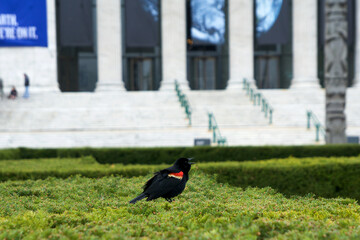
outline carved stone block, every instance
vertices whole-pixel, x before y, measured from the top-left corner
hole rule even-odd
[[[345,133],[346,127],[346,119],[344,111],[345,110],[347,78],[348,77],[347,44],[348,31],[347,28],[347,0],[325,0],[325,62],[324,66],[326,93],[326,143],[346,143],[346,137]]]

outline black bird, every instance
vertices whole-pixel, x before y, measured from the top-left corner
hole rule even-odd
[[[145,189],[141,194],[128,203],[135,203],[140,200],[147,197],[147,201],[153,200],[161,197],[166,199],[167,201],[172,202],[172,198],[182,193],[189,178],[188,174],[191,168],[192,161],[190,162],[191,158],[178,158],[172,167],[167,168],[155,173],[153,177],[147,181],[143,188]]]

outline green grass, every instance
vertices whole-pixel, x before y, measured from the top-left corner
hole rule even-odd
[[[127,202],[140,193],[142,184],[151,176],[127,178],[110,176],[98,179],[75,176],[65,179],[50,178],[43,180],[9,181],[0,184],[0,239],[128,239],[284,239],[360,239],[360,206],[352,199],[317,199],[310,195],[303,197],[296,196],[288,198],[270,188],[251,188],[243,189],[216,182],[213,178],[197,170],[191,172],[191,178],[185,191],[171,204],[162,199],[151,202],[142,201],[130,206]]]

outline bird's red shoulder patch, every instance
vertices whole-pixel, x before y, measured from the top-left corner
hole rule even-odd
[[[180,179],[180,181],[183,177],[183,172],[181,171],[178,173],[170,173],[169,172],[168,177],[172,177],[178,179]]]

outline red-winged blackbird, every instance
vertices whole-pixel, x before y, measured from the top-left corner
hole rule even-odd
[[[182,193],[189,178],[188,174],[191,168],[191,164],[194,164],[187,158],[178,158],[172,167],[167,168],[155,173],[153,177],[147,181],[143,188],[145,189],[141,194],[128,203],[135,203],[140,200],[147,197],[147,201],[153,200],[163,196],[167,201],[172,202],[172,198]]]

